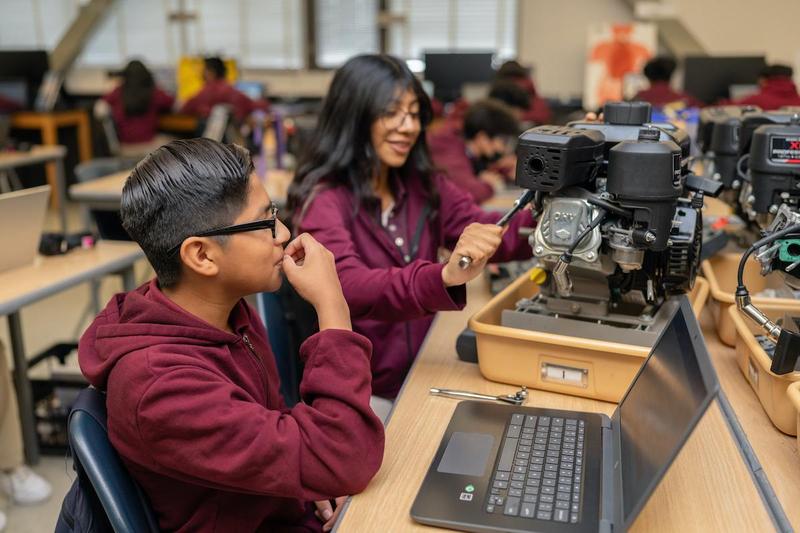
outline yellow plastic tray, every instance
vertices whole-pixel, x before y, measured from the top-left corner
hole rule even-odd
[[[773,424],[781,431],[790,435],[798,435],[797,420],[797,411],[787,395],[790,385],[800,382],[800,372],[796,371],[785,375],[778,375],[770,372],[771,360],[756,340],[751,322],[733,305],[727,311],[736,333],[735,347],[738,366],[753,389]]]
[[[787,395],[796,413],[796,434],[800,436],[800,382],[793,382],[787,389]],[[800,438],[798,438],[797,444],[798,448],[798,452],[800,452]]]
[[[476,334],[480,372],[489,380],[613,402],[619,402],[649,351],[647,347],[518,329],[501,325],[502,310],[513,309],[520,299],[533,297],[538,291],[538,286],[531,282],[527,273],[516,280],[497,295],[470,319],[469,326]],[[708,284],[699,277],[690,296],[694,311],[699,314],[708,295]],[[563,370],[560,381],[555,374]]]
[[[734,345],[736,341],[736,333],[734,325],[730,318],[729,307],[735,307],[735,291],[737,283],[737,272],[741,254],[737,253],[721,253],[703,262],[701,266],[703,275],[709,282],[711,298],[718,304],[712,307],[716,323],[718,334],[722,342],[730,346]],[[767,288],[782,288],[783,283],[779,276],[773,275],[765,277],[760,275],[760,264],[752,258],[745,264],[744,281],[751,295],[758,293]],[[797,311],[800,315],[800,300],[785,298],[775,298],[753,297],[752,302],[772,320],[777,320],[787,311]]]

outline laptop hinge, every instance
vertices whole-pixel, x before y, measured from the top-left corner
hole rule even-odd
[[[611,532],[613,529],[614,505],[616,500],[614,492],[614,463],[615,457],[613,439],[613,432],[611,428],[611,420],[607,417],[602,417],[602,461],[601,484],[600,513],[600,532]]]

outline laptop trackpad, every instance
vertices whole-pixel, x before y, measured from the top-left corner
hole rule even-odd
[[[438,472],[443,473],[476,476],[483,476],[491,452],[494,445],[494,436],[490,434],[455,432],[450,437],[444,453],[437,467]]]

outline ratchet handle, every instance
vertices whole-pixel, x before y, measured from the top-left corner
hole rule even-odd
[[[509,221],[533,199],[535,192],[531,190],[526,190],[515,202],[513,207],[495,224],[501,228],[508,224]],[[468,256],[462,256],[459,260],[459,265],[460,269],[465,270],[471,266],[472,262],[472,258]]]

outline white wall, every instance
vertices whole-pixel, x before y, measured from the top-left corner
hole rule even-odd
[[[589,24],[595,22],[627,22],[632,20],[632,11],[622,0],[521,0],[519,10],[519,60],[524,64],[532,64],[535,68],[534,76],[538,89],[543,95],[563,98],[578,97],[582,94],[585,65],[587,29]]]
[[[800,81],[800,39],[798,35],[798,23],[800,23],[800,0],[773,0],[757,3],[750,0],[670,0],[683,23],[706,49],[709,54],[720,55],[765,55],[768,62],[784,63],[794,67],[796,81]]]
[[[632,20],[632,11],[624,0],[521,0],[519,18],[519,56],[522,62],[536,66],[535,78],[539,89],[546,96],[568,97],[580,95],[583,85],[587,25],[592,22],[623,22]],[[800,81],[800,39],[798,29],[800,18],[800,0],[771,0],[757,4],[751,0],[661,0],[673,4],[675,13],[687,28],[711,55],[766,55],[768,62],[780,62],[795,66],[796,80]]]

